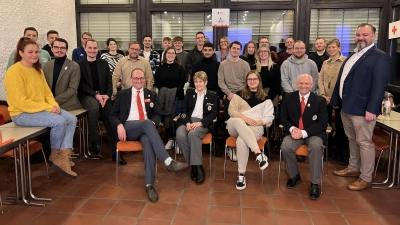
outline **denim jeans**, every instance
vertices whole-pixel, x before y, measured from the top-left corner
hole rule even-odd
[[[12,117],[12,121],[19,126],[30,126],[49,127],[51,128],[50,135],[50,143],[52,148],[60,149],[67,148],[73,148],[73,138],[77,122],[77,118],[73,115],[66,111],[61,109],[60,114],[56,114],[44,111],[39,112],[35,113],[22,113]]]

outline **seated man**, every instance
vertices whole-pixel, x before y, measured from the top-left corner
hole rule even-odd
[[[304,144],[308,145],[308,152],[310,172],[311,182],[310,199],[315,200],[319,198],[320,193],[318,184],[321,182],[322,166],[321,160],[324,150],[324,143],[326,140],[326,130],[328,119],[327,115],[326,100],[322,97],[316,95],[310,91],[314,84],[311,76],[307,74],[298,75],[297,83],[298,91],[287,93],[282,102],[281,109],[281,118],[285,131],[285,136],[282,143],[281,148],[283,156],[287,163],[290,177],[286,185],[287,188],[294,188],[301,180],[297,164],[296,153],[297,148]]]
[[[132,87],[118,92],[113,107],[110,119],[114,132],[117,131],[118,139],[122,141],[135,141],[139,140],[142,144],[143,148],[145,173],[146,192],[150,201],[153,202],[158,202],[158,195],[154,187],[155,167],[156,157],[165,163],[168,171],[175,172],[185,169],[188,164],[178,162],[172,159],[164,148],[164,144],[159,135],[155,125],[160,123],[160,106],[158,102],[156,93],[143,87],[146,82],[143,70],[137,68],[132,71],[131,75]]]

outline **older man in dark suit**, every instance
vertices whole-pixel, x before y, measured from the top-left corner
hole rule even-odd
[[[298,91],[287,93],[282,103],[281,110],[281,118],[285,131],[285,135],[281,147],[282,153],[287,163],[290,177],[286,186],[288,188],[293,188],[302,181],[298,169],[296,154],[296,149],[305,143],[308,147],[308,152],[311,182],[310,199],[315,200],[319,198],[320,194],[318,183],[320,183],[322,171],[322,158],[324,150],[324,142],[326,142],[326,129],[328,121],[326,101],[323,97],[315,95],[311,90],[314,84],[311,76],[307,74],[303,74],[298,77],[297,83]]]
[[[118,92],[110,117],[114,133],[116,130],[119,141],[135,141],[139,140],[142,144],[143,148],[145,172],[145,176],[146,192],[150,201],[153,202],[158,202],[158,195],[154,187],[155,169],[156,163],[156,157],[165,163],[168,171],[173,172],[179,171],[186,168],[188,164],[178,162],[172,159],[164,148],[164,144],[159,135],[156,126],[161,120],[160,115],[160,106],[158,102],[156,93],[143,87],[146,82],[143,70],[136,68],[131,72],[131,79],[133,87]]]
[[[109,143],[113,156],[112,160],[115,161],[116,144],[114,134],[111,129],[109,118],[112,108],[110,101],[110,99],[112,92],[112,85],[111,76],[107,61],[97,58],[98,49],[98,45],[97,41],[91,39],[86,41],[85,46],[85,50],[88,57],[78,62],[80,67],[81,77],[78,92],[78,98],[82,105],[88,112],[88,126],[89,138],[92,143],[92,150],[94,154],[101,156],[101,148],[99,144],[99,137],[97,133],[98,127],[98,114],[100,113],[107,132]],[[125,165],[126,161],[121,157],[119,160],[121,165]]]
[[[374,46],[376,28],[370,24],[364,23],[358,26],[356,33],[355,42],[357,47],[351,55],[346,60],[343,64],[339,72],[339,76],[333,93],[331,98],[330,105],[337,107],[337,105],[342,105],[341,115],[345,132],[349,140],[350,153],[349,166],[343,170],[333,171],[334,175],[346,177],[358,177],[358,180],[348,186],[348,190],[358,191],[363,190],[372,186],[372,174],[374,169],[375,159],[375,146],[372,140],[373,132],[376,122],[377,116],[379,115],[383,96],[389,80],[391,64],[391,59],[389,55]]]

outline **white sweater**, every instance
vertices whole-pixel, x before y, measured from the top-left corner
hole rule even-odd
[[[236,117],[240,114],[242,114],[246,116],[255,120],[262,120],[264,125],[268,123],[273,121],[274,117],[274,108],[272,103],[269,99],[251,108],[246,101],[239,96],[235,94],[231,101],[229,105],[228,112],[231,117]]]

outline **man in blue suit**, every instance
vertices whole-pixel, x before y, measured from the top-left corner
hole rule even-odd
[[[343,64],[340,70],[338,79],[329,105],[335,106],[342,105],[342,109],[341,114],[345,132],[349,139],[350,155],[349,166],[342,170],[333,171],[334,175],[346,177],[358,177],[358,180],[347,187],[349,190],[358,191],[371,187],[372,175],[374,169],[375,157],[375,147],[372,141],[373,130],[380,111],[383,96],[389,80],[391,64],[391,59],[389,55],[374,46],[376,28],[370,24],[362,23],[357,28],[355,40],[356,48]]]

